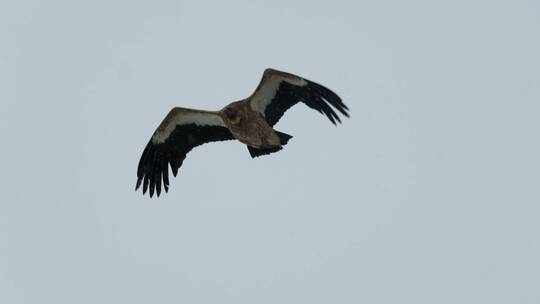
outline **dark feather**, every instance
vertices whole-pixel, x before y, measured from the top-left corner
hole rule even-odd
[[[276,131],[274,130],[278,136],[280,140],[280,144],[283,146],[287,144],[290,139],[294,137],[293,136],[282,132]]]
[[[281,148],[283,147],[279,146],[270,148],[256,148],[249,146],[247,146],[249,152],[252,158],[255,158],[261,156],[266,155],[277,152],[283,149]]]
[[[297,86],[285,81],[281,82],[275,95],[271,102],[265,107],[265,118],[271,127],[277,123],[287,110],[299,102],[302,102],[311,108],[327,116],[332,123],[341,122],[340,118],[334,110],[336,109],[345,116],[349,118],[348,109],[339,96],[327,88],[306,79],[307,85],[303,86]]]
[[[277,152],[283,149],[281,147],[264,148],[260,148],[258,149],[253,147],[247,146],[250,154],[252,158],[255,158],[261,156],[266,155]],[[280,138],[280,142],[281,146],[285,146],[288,142],[293,136],[290,135],[282,132],[276,131],[275,131],[279,138]]]
[[[199,126],[195,124],[177,126],[174,130],[163,143],[154,143],[151,139],[147,144],[140,159],[137,171],[136,191],[143,183],[143,195],[148,189],[151,198],[156,193],[158,197],[161,193],[161,187],[163,182],[163,188],[167,192],[169,188],[168,167],[170,166],[174,176],[176,176],[187,154],[194,148],[205,143],[219,141],[230,140],[235,139],[226,127],[216,126]]]

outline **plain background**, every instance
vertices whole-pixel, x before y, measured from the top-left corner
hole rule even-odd
[[[0,303],[514,303],[540,303],[540,74],[540,5],[535,1],[120,1],[2,1],[0,5],[1,198],[0,209]],[[233,142],[205,145],[189,154],[169,193],[153,200],[134,191],[136,165],[146,142],[159,122],[173,105],[213,110],[251,94],[266,67],[288,71],[322,83],[339,93],[351,110],[352,117],[336,128],[323,116],[299,104],[276,127],[295,136],[283,152],[252,161],[245,147]]]

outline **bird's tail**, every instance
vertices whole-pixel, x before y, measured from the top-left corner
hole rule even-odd
[[[277,152],[281,150],[282,150],[282,146],[286,145],[288,142],[293,136],[277,131],[275,131],[278,136],[279,137],[281,146],[269,148],[260,148],[260,149],[249,146],[247,146],[250,154],[252,158],[253,158]]]

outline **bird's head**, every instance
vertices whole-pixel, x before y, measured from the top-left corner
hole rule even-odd
[[[225,115],[230,122],[235,125],[240,124],[242,116],[242,109],[243,103],[241,102],[234,102],[225,107],[223,111]]]

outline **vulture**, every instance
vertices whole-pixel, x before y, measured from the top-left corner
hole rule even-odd
[[[151,198],[155,192],[159,196],[163,185],[164,190],[168,193],[169,185],[169,165],[172,173],[175,177],[187,154],[194,148],[206,143],[230,140],[237,140],[246,145],[252,158],[280,151],[293,136],[274,130],[273,127],[288,109],[300,102],[326,116],[334,125],[341,120],[336,111],[349,118],[348,109],[339,96],[326,87],[301,77],[288,73],[272,69],[266,69],[263,74],[262,79],[251,96],[245,99],[230,103],[219,111],[208,111],[177,107],[171,110],[159,125],[144,149],[138,165],[135,191],[142,185],[143,196],[148,191]]]

